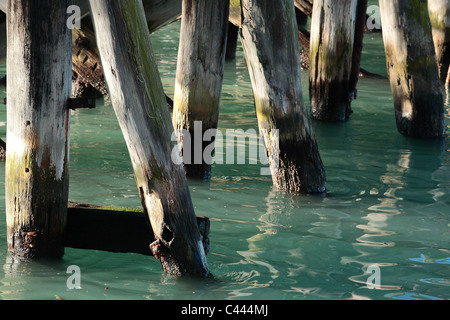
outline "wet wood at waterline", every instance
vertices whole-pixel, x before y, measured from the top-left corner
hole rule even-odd
[[[201,236],[199,231],[183,165],[172,161],[172,151],[176,145],[171,140],[173,129],[171,119],[154,55],[152,51],[150,36],[141,0],[127,0],[101,1],[91,0],[90,2],[99,52],[111,100],[128,148],[142,205],[148,216],[156,241],[151,245],[154,255],[160,259],[165,272],[176,275],[184,275],[207,276],[209,272]]]
[[[274,184],[277,188],[291,192],[320,193],[326,190],[326,175],[320,155],[316,139],[308,118],[304,111],[302,87],[301,82],[300,50],[294,4],[289,0],[274,2],[270,1],[242,0],[242,25],[241,38],[252,84],[259,129],[263,134]]]
[[[40,1],[22,1],[8,0],[7,21],[8,28],[7,93],[7,123],[6,182],[5,187],[8,249],[16,256],[27,258],[55,258],[62,257],[64,253],[64,232],[66,225],[67,206],[69,186],[68,176],[69,146],[68,142],[70,114],[68,103],[71,93],[72,64],[71,59],[71,30],[66,27],[67,9],[71,1],[44,0]],[[44,38],[42,32],[47,33]]]

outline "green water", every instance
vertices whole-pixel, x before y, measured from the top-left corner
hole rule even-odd
[[[211,250],[207,260],[213,277],[208,279],[173,278],[163,273],[159,262],[153,258],[138,255],[67,249],[63,260],[59,262],[18,262],[7,252],[4,199],[4,162],[0,167],[0,299],[43,299],[54,300],[57,296],[67,300],[84,299],[218,299],[300,299],[450,299],[450,209],[450,146],[448,140],[420,141],[404,137],[396,131],[391,94],[387,80],[360,79],[359,99],[353,103],[354,113],[349,122],[338,124],[313,123],[328,178],[327,196],[291,195],[273,189],[270,177],[260,175],[261,165],[214,165],[211,183],[189,181],[191,193],[197,214],[211,218]],[[140,204],[126,147],[112,108],[108,101],[99,100],[97,109],[72,112],[71,126],[70,199],[76,202],[134,207],[138,208]],[[236,60],[226,65],[219,129],[257,129],[250,82],[242,50],[239,46]],[[175,23],[152,35],[153,46],[158,59],[162,80],[168,95],[172,97],[175,79],[179,23]],[[379,34],[367,34],[362,67],[376,73],[386,75],[382,42]],[[81,271],[81,289],[68,289],[66,283],[69,276],[66,272],[69,265],[78,265]],[[367,282],[370,276],[366,269],[374,264],[380,269],[380,288],[369,290]],[[0,139],[6,136],[6,106],[0,107]],[[305,70],[303,80],[305,102],[308,102],[308,74]],[[1,88],[1,102],[6,90]]]

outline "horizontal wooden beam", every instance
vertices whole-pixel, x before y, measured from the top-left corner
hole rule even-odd
[[[118,253],[135,253],[149,256],[153,256],[149,246],[155,239],[150,225],[147,216],[142,209],[136,209],[117,207],[109,207],[85,204],[72,203],[69,203],[66,234],[65,246],[71,248],[104,251]],[[201,234],[203,238],[203,243],[206,255],[209,251],[209,244],[210,220],[205,217],[197,217],[197,223]]]
[[[6,142],[4,140],[0,139],[0,160],[5,160],[6,158]]]
[[[72,110],[83,109],[92,109],[96,108],[96,101],[95,99],[83,98],[69,98],[68,101],[68,108]]]

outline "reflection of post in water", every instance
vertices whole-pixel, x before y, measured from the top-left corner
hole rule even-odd
[[[406,139],[400,135],[392,146],[392,150],[398,150],[397,156],[392,161],[386,165],[386,172],[380,176],[380,184],[378,188],[373,188],[370,193],[377,197],[377,203],[368,207],[368,214],[361,219],[367,220],[367,224],[360,224],[356,227],[364,232],[357,240],[353,247],[361,254],[355,257],[343,257],[342,261],[346,264],[353,262],[360,263],[365,274],[351,277],[351,280],[365,285],[368,275],[365,270],[374,264],[380,267],[383,274],[383,267],[395,266],[397,265],[386,260],[387,255],[376,249],[383,247],[395,247],[396,243],[390,239],[396,234],[397,222],[394,217],[398,215],[410,215],[415,214],[420,206],[409,207],[404,205],[408,202],[412,202],[427,205],[436,201],[433,193],[425,190],[434,190],[439,187],[439,181],[432,176],[442,166],[443,141],[439,140],[426,141]],[[387,284],[385,276],[380,289],[393,290],[401,288],[394,285]],[[417,198],[417,191],[419,187],[425,189],[422,193],[422,198]]]
[[[28,283],[28,278],[32,273],[32,265],[23,261],[24,260],[13,255],[7,254],[2,262],[3,264],[2,266],[3,276],[0,280],[0,300],[22,300],[26,298],[25,295],[27,293],[25,288]],[[20,287],[21,289],[17,289]]]
[[[246,239],[248,243],[248,250],[239,252],[244,258],[252,264],[268,269],[272,281],[280,277],[281,275],[277,268],[277,265],[272,262],[276,260],[282,259],[284,252],[279,252],[283,246],[284,238],[279,236],[280,230],[285,228],[286,224],[284,219],[289,219],[290,213],[294,202],[289,200],[296,195],[287,194],[282,191],[276,190],[270,190],[265,200],[268,209],[258,219],[258,223],[257,227],[260,232]],[[302,250],[299,246],[296,250]],[[290,247],[290,251],[294,251]],[[273,250],[277,251],[275,254]]]

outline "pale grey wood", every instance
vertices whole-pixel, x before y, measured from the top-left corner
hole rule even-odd
[[[432,28],[432,32],[435,48],[437,59],[439,74],[442,83],[449,85],[450,77],[449,71],[450,61],[450,0],[428,0],[428,7]]]
[[[151,247],[157,251],[156,257],[161,257],[162,266],[166,272],[177,275],[187,274],[204,276],[208,275],[208,267],[200,233],[197,226],[196,219],[183,166],[176,161],[172,161],[173,149],[177,150],[177,144],[170,142],[173,128],[151,44],[150,36],[141,0],[91,0],[90,3],[101,60],[112,103],[126,142],[133,167],[137,185],[143,206],[148,215],[157,243]]]
[[[309,193],[324,192],[326,188],[326,176],[315,137],[304,107],[301,79],[299,37],[293,1],[289,0],[276,1],[264,0],[242,0],[242,23],[241,40],[248,66],[253,89],[259,128],[263,135],[269,159],[274,184],[277,188],[293,192],[305,192]]]
[[[153,31],[165,25],[170,22],[176,18],[181,15],[182,0],[143,0],[144,8],[150,30]],[[89,4],[88,0],[73,0],[73,4],[79,6],[81,10],[81,18],[83,18],[90,14],[89,11]],[[0,0],[0,10],[6,13],[6,4],[7,0]]]

